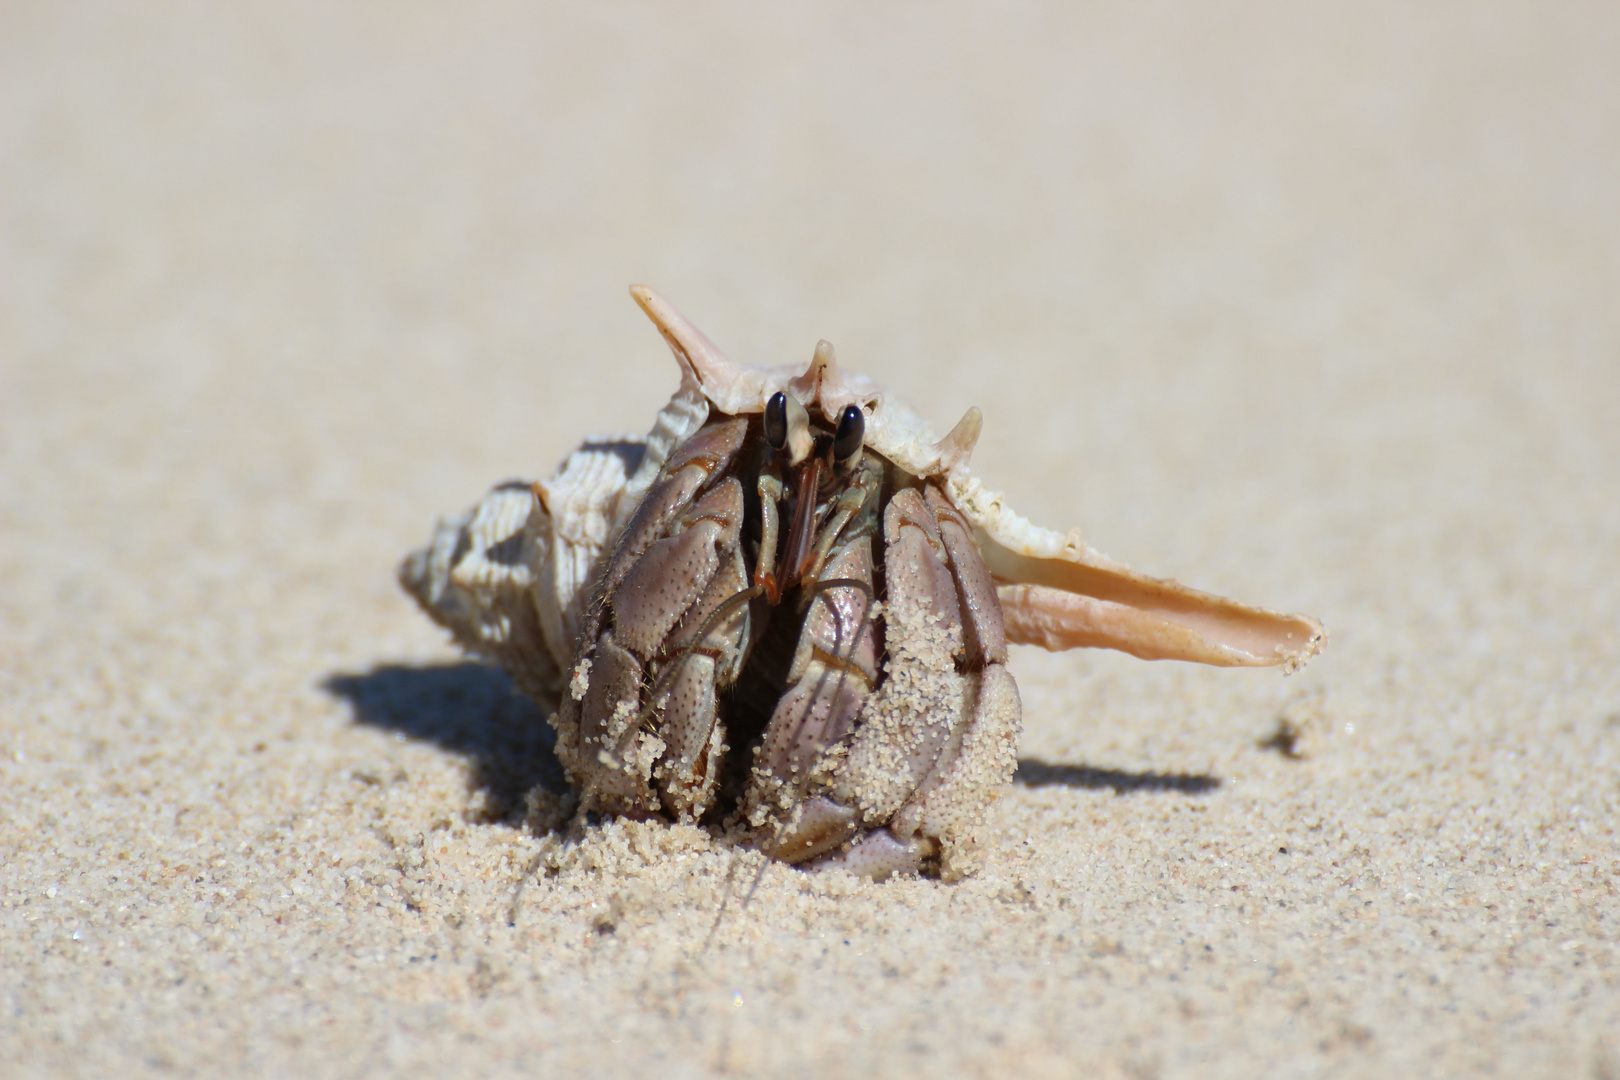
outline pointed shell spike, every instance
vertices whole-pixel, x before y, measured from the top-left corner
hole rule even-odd
[[[941,470],[947,472],[967,463],[982,431],[983,415],[977,406],[971,406],[949,433],[935,444],[935,451],[938,456]]]
[[[630,287],[630,294],[664,336],[682,369],[683,382],[690,380],[700,389],[705,385],[726,385],[736,381],[741,372],[707,337],[661,296],[643,284]]]
[[[832,416],[825,391],[833,387],[841,387],[834,347],[827,340],[819,340],[812,358],[804,373],[789,380],[788,389],[796,397],[807,405],[819,402],[825,415]]]

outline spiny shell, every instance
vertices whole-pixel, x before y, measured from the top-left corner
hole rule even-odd
[[[467,513],[441,519],[428,546],[409,555],[400,569],[401,584],[466,648],[500,663],[529,692],[556,695],[573,655],[582,605],[597,561],[659,473],[671,450],[701,426],[712,410],[731,415],[760,413],[772,394],[783,389],[831,419],[852,402],[866,412],[865,444],[914,476],[941,478],[951,499],[972,525],[985,562],[997,580],[1010,641],[1058,649],[1085,646],[1117,648],[1145,659],[1179,659],[1226,666],[1282,665],[1292,671],[1320,650],[1326,638],[1320,624],[1307,616],[1280,614],[1137,573],[1088,547],[1077,529],[1060,533],[1033,525],[972,475],[967,465],[982,422],[975,408],[943,437],[886,387],[863,375],[839,370],[830,346],[822,342],[807,369],[735,365],[666,301],[642,285],[631,293],[661,331],[679,363],[682,382],[646,436],[586,440],[547,481],[500,484]]]

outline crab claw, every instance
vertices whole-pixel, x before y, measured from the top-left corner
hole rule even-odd
[[[1282,666],[1291,673],[1322,649],[1326,635],[1321,623],[1305,615],[1278,613],[1194,589],[1173,580],[1149,577],[1103,556],[1084,543],[1077,531],[1062,535],[1030,524],[972,479],[953,482],[953,498],[974,526],[985,563],[997,583],[1008,641],[1058,651],[1081,647],[1113,648],[1143,659],[1173,659],[1222,666]]]

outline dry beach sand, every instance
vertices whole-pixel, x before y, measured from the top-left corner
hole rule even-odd
[[[1620,9],[1605,4],[1133,5],[643,5],[591,11],[507,4],[4,5],[0,28],[0,1075],[1102,1076],[1620,1076],[1620,70]],[[1024,512],[1142,570],[1326,621],[1329,649],[1296,677],[1017,650],[1026,728],[1018,780],[994,806],[985,872],[960,885],[808,875],[714,846],[703,832],[617,825],[553,832],[561,783],[541,714],[488,669],[463,661],[393,583],[396,560],[499,479],[544,475],[583,435],[644,430],[677,377],[665,346],[625,293],[634,280],[653,284],[741,361],[806,360],[821,336],[944,428],[975,403],[987,419],[974,470]]]

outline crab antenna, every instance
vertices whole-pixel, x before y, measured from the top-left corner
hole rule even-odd
[[[647,286],[635,285],[630,288],[631,296],[653,322],[670,346],[683,372],[683,382],[689,380],[701,387],[705,384],[723,385],[733,380],[738,372],[737,367],[699,330],[667,301]]]

